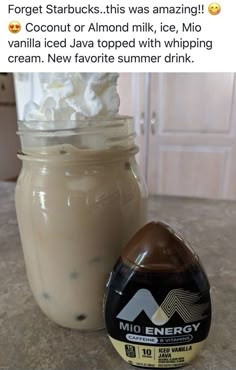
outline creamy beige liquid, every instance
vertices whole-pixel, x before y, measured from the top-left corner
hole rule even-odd
[[[46,149],[48,160],[40,162],[28,157],[23,158],[23,167],[16,189],[16,207],[27,272],[32,291],[37,302],[45,314],[58,324],[66,327],[87,330],[103,327],[103,298],[106,281],[121,250],[132,236],[146,222],[146,193],[142,182],[137,171],[135,159],[126,157],[117,161],[110,161],[112,152],[100,151],[94,154],[94,161],[83,162],[78,154],[78,150],[71,146],[54,146]],[[71,161],[66,160],[71,157]]]

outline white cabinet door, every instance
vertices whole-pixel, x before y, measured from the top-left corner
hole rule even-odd
[[[152,129],[148,131],[150,136],[148,178],[149,192],[154,193],[173,195],[215,198],[236,198],[236,116],[235,73],[212,73],[172,74],[152,74],[151,99],[150,115],[153,122]]]
[[[120,98],[120,107],[119,114],[124,115],[132,116],[134,119],[134,129],[136,132],[136,143],[139,147],[139,152],[136,157],[142,170],[142,173],[145,174],[148,163],[148,144],[146,139],[148,132],[148,128],[145,122],[148,118],[144,116],[150,113],[150,106],[148,109],[145,105],[147,104],[147,97],[145,93],[145,85],[147,74],[145,73],[121,73],[118,82],[118,90]],[[150,90],[149,93],[150,96]]]

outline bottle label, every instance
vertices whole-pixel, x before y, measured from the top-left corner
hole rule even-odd
[[[175,368],[183,366],[191,361],[198,353],[204,345],[204,341],[203,341],[189,345],[164,346],[160,346],[156,345],[154,346],[142,344],[130,344],[129,341],[125,342],[120,341],[110,337],[110,339],[113,345],[122,358],[127,362],[132,365],[141,367],[166,368]]]
[[[114,289],[108,296],[109,301],[113,303],[116,309],[111,311],[111,315],[107,314],[108,331],[110,339],[120,356],[127,362],[133,365],[142,367],[165,368],[175,368],[180,367],[190,362],[201,349],[208,334],[210,326],[211,316],[211,306],[209,290],[192,289],[188,283],[184,288],[176,288],[168,291],[154,287],[126,290],[124,294]],[[109,316],[114,318],[109,321]],[[112,308],[112,303],[108,306]],[[116,299],[118,295],[120,299]]]

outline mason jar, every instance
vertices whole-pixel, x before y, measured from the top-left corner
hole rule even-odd
[[[18,155],[23,164],[16,188],[16,210],[28,279],[35,299],[41,309],[51,320],[64,327],[86,330],[103,328],[103,298],[106,282],[116,260],[122,249],[134,234],[146,221],[146,206],[147,194],[144,182],[135,159],[138,148],[134,142],[135,136],[132,127],[132,119],[128,117],[118,117],[107,120],[90,120],[62,122],[18,122],[22,150]]]

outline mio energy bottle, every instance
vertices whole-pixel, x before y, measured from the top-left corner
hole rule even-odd
[[[105,318],[108,335],[114,347],[120,356],[129,364],[140,367],[164,369],[169,368],[177,368],[185,365],[194,359],[204,345],[209,332],[211,320],[211,304],[208,279],[198,257],[181,237],[167,224],[160,222],[151,222],[139,230],[123,251],[113,270],[108,283],[105,301]]]

